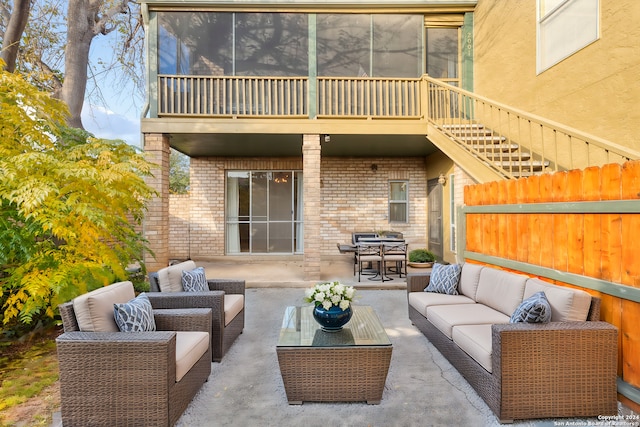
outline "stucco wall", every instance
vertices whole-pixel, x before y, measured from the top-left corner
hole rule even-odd
[[[479,0],[474,15],[474,68],[475,92],[484,96],[634,149],[640,151],[640,134],[637,127],[640,122],[640,86],[636,83],[640,72],[640,24],[640,3],[636,0],[600,0],[600,39],[536,76],[536,1]]]

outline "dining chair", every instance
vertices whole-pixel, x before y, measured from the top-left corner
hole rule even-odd
[[[364,263],[369,263],[372,265],[378,265],[378,269],[377,274],[379,274],[383,282],[384,278],[382,267],[382,247],[380,243],[367,243],[359,242],[357,245],[356,260],[358,268],[358,280],[360,283]]]
[[[382,264],[382,271],[386,273],[388,268],[386,263],[395,263],[395,268],[394,273],[398,274],[401,279],[403,276],[403,267],[405,278],[407,273],[408,251],[408,244],[401,242],[382,242],[382,255],[383,259]]]

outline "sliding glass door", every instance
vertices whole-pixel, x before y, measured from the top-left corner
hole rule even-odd
[[[303,253],[303,203],[302,196],[303,180],[301,171],[228,171],[226,178],[226,254],[248,253],[253,254],[280,253],[284,254]]]

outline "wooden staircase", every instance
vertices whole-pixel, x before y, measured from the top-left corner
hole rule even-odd
[[[533,155],[518,144],[497,133],[481,124],[461,124],[457,125],[443,125],[441,129],[448,137],[455,140],[477,158],[486,164],[490,164],[495,168],[505,171],[515,178],[529,176],[543,173],[550,164],[549,161],[536,160]]]

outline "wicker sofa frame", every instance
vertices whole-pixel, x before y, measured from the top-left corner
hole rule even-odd
[[[211,322],[211,309],[154,310],[157,332],[80,332],[72,303],[66,303],[59,306],[65,332],[56,339],[59,364],[62,424],[66,427],[81,426],[173,426],[201,387],[206,382],[211,371],[211,348],[206,352],[180,381],[176,382],[176,331],[209,331]]]
[[[158,282],[158,272],[151,272],[149,278],[151,291],[147,295],[154,309],[199,308],[212,308],[212,320],[210,330],[212,362],[220,362],[233,343],[243,331],[245,322],[245,312],[244,307],[227,326],[225,325],[224,306],[224,294],[240,294],[245,295],[245,281],[237,279],[206,279],[211,292],[161,292]]]
[[[490,373],[429,322],[419,311],[408,305],[409,317],[411,321],[470,384],[491,409],[501,423],[510,423],[517,419],[576,417],[586,417],[617,414],[617,393],[616,386],[617,364],[617,329],[608,323],[600,321],[600,299],[593,296],[587,322],[554,322],[543,324],[518,323],[492,325],[492,373]],[[407,280],[407,292],[422,292],[429,282],[430,276],[426,274],[414,275],[410,273]]]

